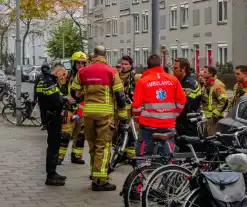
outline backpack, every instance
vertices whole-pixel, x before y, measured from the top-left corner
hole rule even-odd
[[[244,177],[242,173],[232,172],[204,172],[200,175],[199,180],[200,178],[199,184],[201,191],[202,193],[203,191],[203,196],[207,195],[209,197],[210,203],[210,207],[247,207],[247,198],[245,193],[246,193],[245,181]]]

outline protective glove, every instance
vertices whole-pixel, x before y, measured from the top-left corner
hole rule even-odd
[[[62,118],[63,116],[62,122],[63,124],[67,124],[68,120],[68,111],[64,110],[62,113]]]
[[[77,114],[73,116],[72,119],[73,120],[75,120],[76,124],[79,122],[80,118],[79,114]]]

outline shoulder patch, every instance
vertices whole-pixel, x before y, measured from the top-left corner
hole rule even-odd
[[[220,87],[215,90],[219,93],[220,93],[224,90],[222,89],[224,88]]]

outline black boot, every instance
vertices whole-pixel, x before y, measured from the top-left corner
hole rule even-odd
[[[57,165],[62,165],[62,163],[63,159],[59,158],[58,157],[58,161]]]
[[[94,182],[92,184],[92,191],[115,191],[116,189],[116,185],[108,183],[109,182],[105,183],[107,184],[99,185]]]
[[[74,164],[81,164],[81,165],[85,164],[85,161],[81,158],[76,157],[76,154],[75,153],[71,153],[71,162]]]
[[[53,175],[49,175],[48,173],[47,178],[45,183],[46,185],[57,186],[63,186],[65,185],[65,181],[60,178],[65,176],[61,176],[56,173],[51,174]]]
[[[56,174],[57,178],[61,180],[62,181],[64,181],[68,178],[65,176],[63,176],[57,173]]]

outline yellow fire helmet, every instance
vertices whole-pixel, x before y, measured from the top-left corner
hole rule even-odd
[[[83,61],[87,62],[88,60],[88,59],[87,55],[83,52],[79,51],[80,52],[76,52],[72,55],[71,62],[72,69],[73,69],[75,65],[75,61]]]

